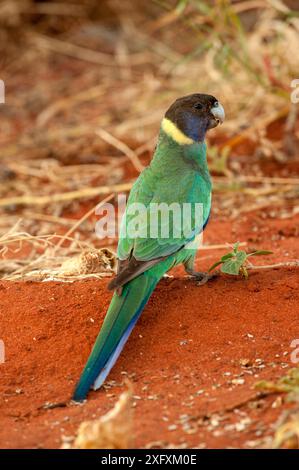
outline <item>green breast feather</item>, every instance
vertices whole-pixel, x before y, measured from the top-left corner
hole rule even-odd
[[[150,166],[144,170],[135,183],[131,191],[127,206],[126,213],[123,219],[117,255],[119,259],[124,260],[132,253],[137,260],[149,260],[174,253],[200,233],[209,216],[211,205],[211,183],[206,160],[206,143],[196,143],[182,147],[161,131],[157,148]],[[175,209],[175,205],[180,204],[182,216],[183,210],[190,211],[190,217],[174,218],[171,210],[168,217],[159,217],[159,208],[163,208],[163,204],[170,205]],[[135,226],[142,236],[136,238],[130,235]],[[146,209],[140,218],[138,203],[144,205]],[[202,220],[199,216],[198,204],[202,204]],[[183,203],[189,203],[189,208],[183,208]],[[169,237],[164,236],[169,232]]]

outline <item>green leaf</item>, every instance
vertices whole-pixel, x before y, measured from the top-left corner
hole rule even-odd
[[[223,262],[227,260],[228,259],[232,258],[234,255],[234,254],[235,253],[231,252],[229,253],[228,253],[221,257],[221,261]]]
[[[220,270],[224,273],[234,275],[238,275],[241,267],[246,260],[247,259],[247,255],[245,251],[241,251],[237,252],[234,258],[231,258],[224,262]]]
[[[248,257],[251,256],[256,256],[269,255],[274,253],[272,251],[264,250],[258,250],[256,251],[251,253],[247,255]]]
[[[221,260],[216,262],[208,269],[208,272],[210,272],[214,269],[221,264],[222,264],[222,261]]]
[[[236,254],[238,252],[238,248],[240,243],[239,241],[237,242],[233,245],[233,252]]]

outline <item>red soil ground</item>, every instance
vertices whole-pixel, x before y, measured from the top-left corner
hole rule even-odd
[[[108,280],[94,280],[70,283],[0,282],[0,338],[4,340],[6,349],[6,362],[0,365],[0,448],[52,448],[61,446],[63,435],[73,435],[81,421],[101,416],[111,408],[124,387],[121,382],[128,375],[134,383],[135,407],[134,433],[136,446],[229,447],[250,447],[268,445],[267,436],[272,436],[278,418],[287,405],[277,406],[277,395],[260,396],[253,384],[264,378],[274,380],[284,375],[290,366],[291,341],[299,336],[298,308],[299,302],[299,282],[298,269],[284,268],[252,272],[248,281],[223,275],[200,288],[179,269],[172,273],[174,277],[162,280],[153,295],[108,380],[109,387],[90,394],[88,401],[81,405],[70,404],[69,400],[105,315],[111,296],[106,289]],[[285,219],[267,219],[267,225],[258,213],[252,213],[234,221],[211,220],[205,235],[205,242],[218,243],[224,240],[236,240],[249,241],[249,248],[273,249],[274,255],[257,261],[263,264],[299,258],[298,228],[299,216]],[[203,251],[199,254],[199,267],[206,269],[223,252]],[[67,407],[46,410],[44,404],[68,401]],[[248,360],[246,366],[242,365],[244,358]]]
[[[0,282],[0,338],[5,342],[6,362],[0,365],[0,448],[53,448],[62,446],[62,435],[74,435],[80,423],[100,416],[110,410],[124,388],[123,380],[127,375],[134,384],[135,406],[134,434],[136,446],[219,447],[257,447],[269,445],[268,437],[273,435],[278,418],[286,408],[294,405],[279,404],[276,394],[261,396],[253,385],[262,378],[274,380],[286,374],[291,364],[290,359],[292,339],[299,338],[298,305],[299,269],[284,268],[251,272],[248,281],[223,275],[200,288],[179,268],[171,273],[174,277],[162,280],[151,298],[107,382],[109,386],[89,395],[88,401],[81,405],[75,405],[70,402],[71,395],[103,321],[111,296],[106,288],[108,280],[93,280],[70,283],[46,282]],[[115,155],[91,138],[44,143],[35,123],[41,111],[61,101],[61,96],[70,96],[101,82],[98,65],[87,64],[56,54],[49,57],[43,54],[33,68],[26,50],[25,64],[11,64],[8,92],[16,98],[11,109],[2,119],[5,131],[0,137],[3,144],[18,142],[23,133],[38,139],[33,147],[21,141],[20,154],[22,158],[56,158],[65,165],[100,162],[105,155]],[[205,234],[205,243],[216,244],[239,240],[247,242],[246,250],[271,249],[275,255],[256,259],[256,263],[269,264],[299,259],[299,214],[290,216],[295,200],[281,194],[271,207],[242,215],[232,220],[225,219],[226,199],[232,196],[229,192],[217,192],[214,197],[213,213]],[[106,98],[70,106],[69,110],[63,108],[47,122],[54,135],[60,127],[90,124],[92,134],[99,112],[107,113],[108,122],[127,118],[127,104],[119,100],[118,89],[122,92],[126,81],[112,82],[112,101]],[[285,161],[277,161],[267,154],[263,156],[256,154],[256,143],[245,140],[232,150],[233,175],[256,175],[297,178],[299,173],[298,155],[288,156]],[[276,142],[283,141],[285,130],[285,117],[273,122],[267,129],[267,137]],[[224,251],[200,251],[198,269],[207,269]],[[63,216],[78,218],[100,201],[90,200],[80,205],[81,212],[68,212]],[[123,182],[137,175],[128,161],[124,171]],[[48,410],[45,404],[67,402],[67,406]],[[127,135],[125,141],[133,150],[142,142],[131,142]],[[162,88],[156,92],[168,91],[164,77]],[[241,201],[233,209],[246,208]],[[256,202],[254,195],[249,201],[250,206]],[[137,70],[137,80],[144,75]],[[156,71],[150,67],[148,77]],[[103,183],[94,179],[95,187]],[[143,164],[151,157],[145,154]]]

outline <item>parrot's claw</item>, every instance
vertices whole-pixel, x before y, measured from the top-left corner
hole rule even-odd
[[[204,273],[197,273],[201,276],[197,277],[196,275],[196,278],[198,281],[197,285],[200,286],[205,284],[212,279],[213,279],[218,276],[218,273],[214,273],[210,274],[206,272],[202,272]]]
[[[205,284],[210,280],[218,276],[219,273],[217,272],[211,273],[205,272],[187,271],[191,276],[193,278],[197,281],[197,285],[200,286]]]

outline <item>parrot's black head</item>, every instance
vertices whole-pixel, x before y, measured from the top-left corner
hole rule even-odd
[[[170,106],[165,115],[166,120],[170,121],[180,132],[193,141],[203,141],[207,130],[215,127],[224,121],[225,115],[223,107],[215,97],[211,95],[197,93],[179,98]]]

